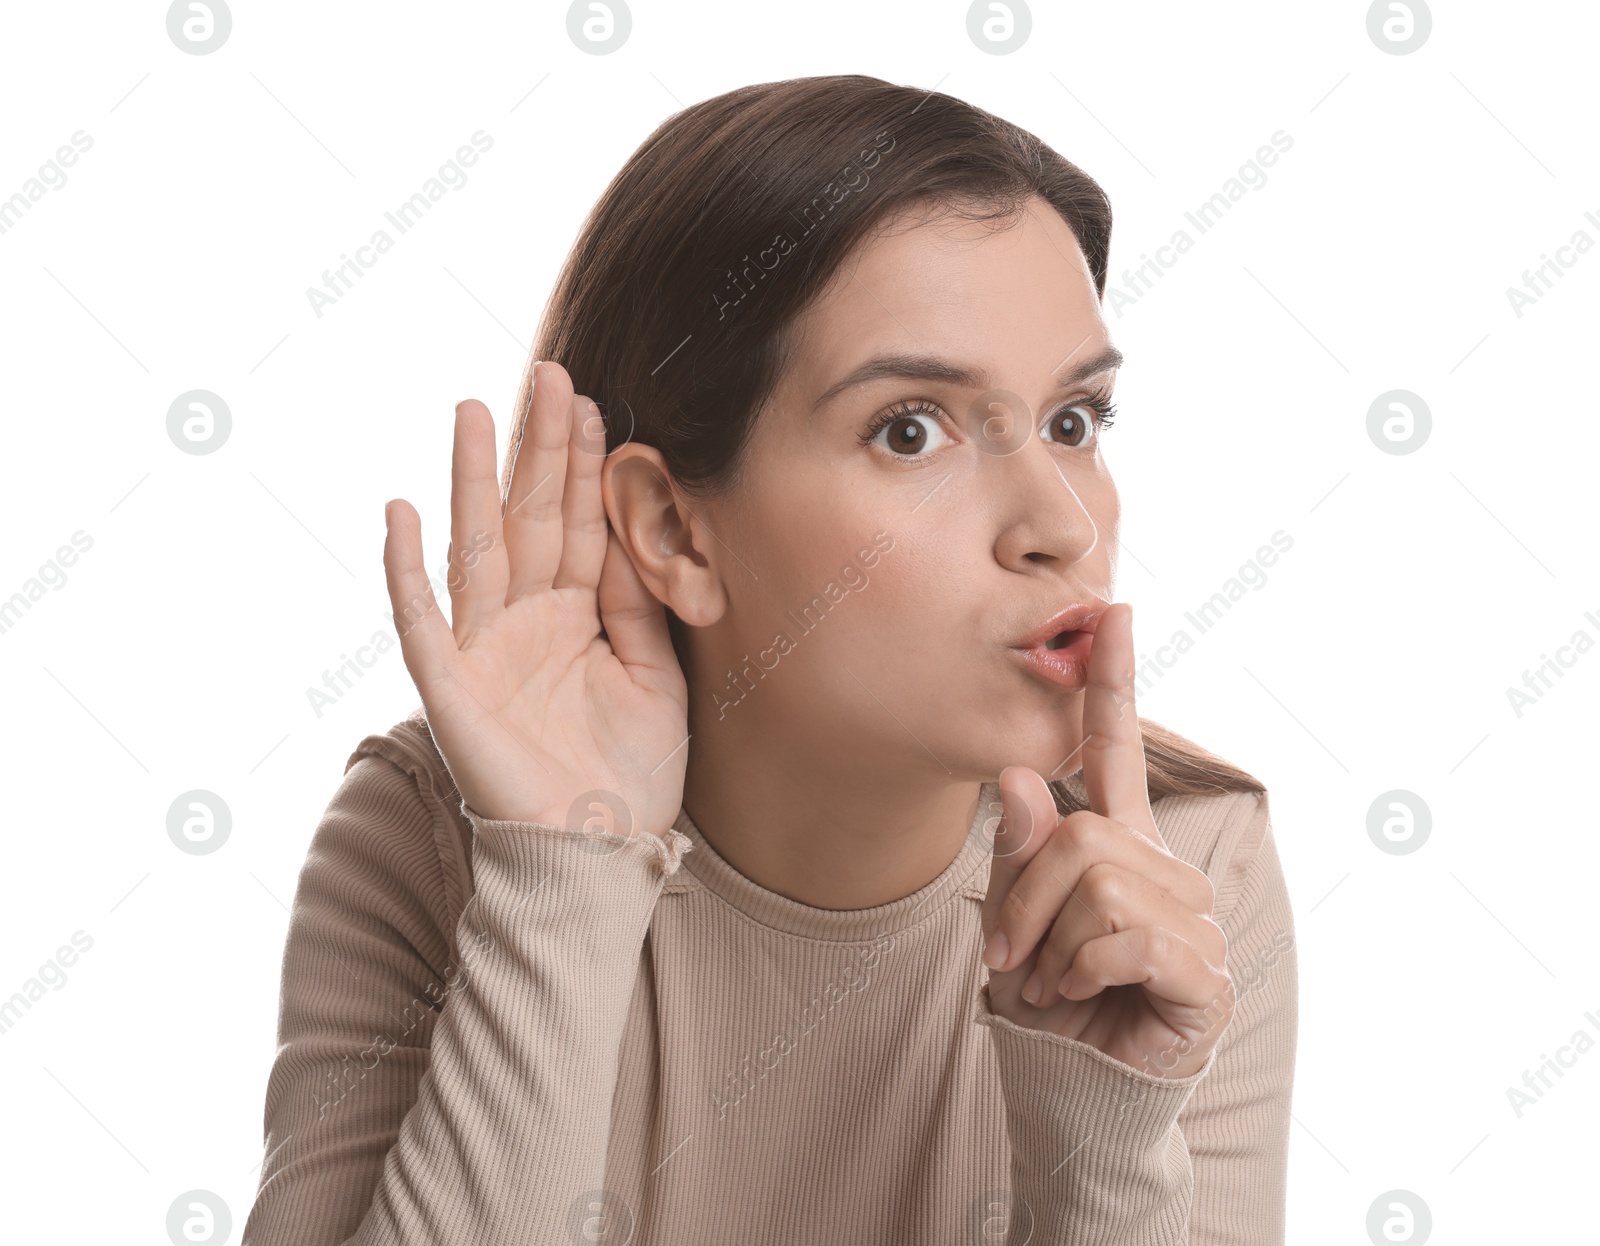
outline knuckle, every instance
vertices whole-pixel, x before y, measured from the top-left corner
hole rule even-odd
[[[1103,841],[1104,829],[1099,815],[1085,810],[1073,812],[1062,819],[1055,829],[1046,847],[1057,860],[1064,860],[1075,856],[1086,859],[1105,856]]]
[[[1146,936],[1146,953],[1153,960],[1169,961],[1175,959],[1182,948],[1182,941],[1170,931],[1163,927],[1149,927]]]
[[[1086,840],[1097,830],[1102,817],[1089,810],[1075,810],[1064,817],[1058,827],[1058,835],[1075,840]]]
[[[1118,916],[1128,907],[1131,889],[1127,875],[1122,871],[1102,861],[1087,868],[1080,879],[1079,889],[1095,911],[1108,918]]]

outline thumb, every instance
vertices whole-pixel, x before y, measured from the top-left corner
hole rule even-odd
[[[1051,837],[1060,817],[1046,781],[1033,769],[1021,766],[1007,766],[999,775],[999,785],[1003,811],[1000,826],[995,835],[988,890],[982,905],[982,930],[986,940],[998,924],[1002,905],[1018,877]]]

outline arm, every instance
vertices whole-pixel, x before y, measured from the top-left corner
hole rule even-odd
[[[644,937],[661,887],[688,841],[681,836],[598,839],[547,824],[481,820],[469,808],[475,893],[457,923],[460,964],[446,965],[444,934],[428,911],[439,871],[431,813],[413,780],[388,760],[364,756],[351,767],[317,828],[298,888],[284,957],[278,1046],[266,1097],[266,1162],[242,1240],[248,1246],[375,1246],[567,1242],[582,1196],[601,1187],[620,1039]]]
[[[1287,892],[1271,833],[1265,795],[1219,847],[1226,857],[1218,888],[1218,923],[1228,938],[1228,966],[1237,1002],[1232,1020],[1204,1067],[1189,1077],[1172,1080],[1126,1064],[1078,1040],[1016,1025],[990,1011],[987,987],[981,995],[978,1021],[990,1027],[1005,1095],[1013,1160],[1013,1217],[1031,1217],[1034,1240],[1179,1246],[1283,1243],[1288,1100],[1293,1077],[1297,992],[1292,921]]]
[[[979,1024],[990,1026],[1006,1107],[1008,1134],[1012,1149],[1011,1234],[1008,1240],[1059,1243],[1063,1246],[1187,1246],[1186,1226],[1196,1178],[1178,1117],[1218,1060],[1214,1052],[1200,1071],[1184,1079],[1165,1079],[1134,1068],[1076,1039],[1020,1026],[991,1012],[987,986],[980,993]]]

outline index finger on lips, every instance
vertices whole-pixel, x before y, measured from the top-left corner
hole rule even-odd
[[[1131,624],[1132,608],[1126,603],[1115,603],[1102,614],[1096,624],[1089,659],[1083,713],[1083,781],[1091,810],[1137,829],[1165,847],[1156,828],[1148,796],[1146,765],[1135,699],[1134,678],[1136,666]]]

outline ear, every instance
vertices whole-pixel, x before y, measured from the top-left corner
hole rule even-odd
[[[705,627],[717,621],[727,608],[727,599],[714,558],[708,556],[707,542],[714,542],[709,529],[680,501],[662,456],[656,448],[628,442],[609,453],[601,472],[602,501],[611,527],[639,575],[652,594],[687,624]]]

